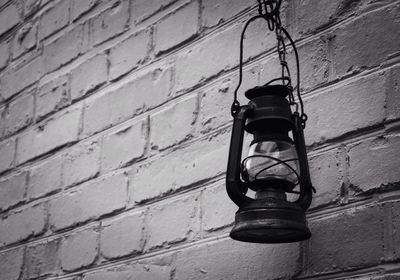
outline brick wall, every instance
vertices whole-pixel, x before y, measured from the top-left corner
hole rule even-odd
[[[0,280],[35,279],[94,280],[111,279],[369,279],[400,279],[400,55],[400,2],[395,0],[356,1],[338,0],[302,0],[284,1],[282,15],[285,25],[296,40],[301,58],[302,91],[309,119],[306,132],[312,178],[317,191],[307,217],[313,236],[309,241],[287,245],[265,245],[234,242],[228,236],[236,209],[225,193],[224,178],[230,134],[230,105],[237,77],[239,35],[245,20],[256,13],[256,0],[236,0],[69,0],[1,0],[0,7]],[[279,72],[273,34],[267,32],[264,22],[258,22],[249,29],[246,40],[244,89],[263,83]]]

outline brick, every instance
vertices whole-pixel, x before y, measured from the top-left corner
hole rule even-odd
[[[28,93],[10,102],[8,106],[3,120],[5,123],[5,134],[8,135],[13,133],[23,128],[32,123],[33,119],[34,109],[34,98],[32,93]]]
[[[10,56],[10,41],[0,42],[0,70],[1,70],[7,66]]]
[[[151,16],[155,13],[163,8],[168,6],[173,3],[177,1],[175,0],[166,0],[152,1],[150,4],[149,1],[143,0],[132,1],[132,9],[131,7],[133,21],[135,22],[139,22]]]
[[[381,64],[390,55],[398,51],[398,45],[397,43],[400,39],[400,34],[398,31],[398,22],[400,15],[400,5],[391,5],[391,6],[367,13],[351,22],[334,31],[335,36],[332,42],[333,50],[333,64],[336,76],[340,76],[345,74],[350,71],[357,70],[367,67],[370,68]],[[388,37],[386,34],[392,34]]]
[[[244,24],[237,24],[233,26],[196,45],[192,49],[182,53],[178,58],[176,62],[176,90],[179,92],[186,89],[189,89],[225,71],[233,68],[239,64],[239,54],[240,34]],[[244,41],[244,62],[270,50],[276,46],[275,34],[272,32],[266,32],[268,29],[266,21],[262,20],[257,20],[248,29],[246,33],[246,38]],[[195,65],[197,71],[187,71],[187,69],[192,69]]]
[[[215,26],[221,23],[225,22],[242,11],[251,7],[255,4],[254,1],[249,0],[241,1],[234,1],[224,0],[220,1],[210,0],[206,0],[202,1],[202,14],[203,26],[210,28]]]
[[[299,57],[301,87],[302,91],[307,91],[329,81],[330,67],[330,62],[328,54],[329,37],[325,35],[322,35],[313,40],[297,46]],[[281,66],[278,57],[274,55],[269,57],[261,62],[262,67],[260,75],[261,85],[273,79],[281,77]],[[292,83],[294,87],[297,81],[296,77],[295,62],[295,57],[293,51],[289,51],[286,57],[291,73]]]
[[[51,35],[64,27],[69,23],[70,1],[59,1],[52,7],[43,13],[40,19],[39,28],[39,41]]]
[[[170,94],[171,76],[171,70],[166,70],[157,69],[138,77],[117,89],[117,90],[105,92],[96,96],[92,99],[86,101],[85,108],[83,130],[84,135],[90,135],[97,132],[124,121],[137,114],[160,105],[166,101]]]
[[[74,21],[78,19],[79,17],[88,12],[92,9],[97,5],[99,1],[97,0],[73,0],[71,6],[71,15],[72,21]]]
[[[70,100],[69,94],[69,90],[68,77],[65,75],[56,78],[39,87],[36,96],[36,120],[40,120],[50,114],[55,112],[69,104]]]
[[[104,215],[112,213],[125,207],[127,198],[127,184],[125,176],[122,174],[117,174],[97,181],[93,181],[54,200],[50,204],[50,225],[53,230],[58,230],[76,225],[76,224],[85,222],[91,219],[95,219]]]
[[[123,128],[116,132],[104,137],[102,143],[102,148],[101,169],[104,171],[112,170],[129,164],[142,157],[144,154],[147,143],[146,136],[147,125],[143,122],[140,122]]]
[[[358,187],[362,191],[366,191],[400,181],[400,174],[398,170],[400,159],[397,152],[400,151],[400,137],[396,136],[389,136],[387,137],[381,137],[373,139],[367,139],[364,141],[349,147],[348,155],[349,159],[349,179],[351,184]]]
[[[112,268],[104,269],[92,272],[86,273],[83,280],[111,280],[134,279],[145,279],[170,280],[171,269],[172,270],[170,266],[164,265],[151,264],[143,263],[136,263],[134,264],[120,266],[116,268]]]
[[[310,0],[299,0],[295,1],[294,0],[296,12],[295,26],[294,24],[296,34],[300,36],[304,36],[306,34],[314,32],[336,21],[340,18],[341,8],[345,1],[333,1],[325,0],[319,1],[315,3]],[[312,13],[312,16],[309,15]]]
[[[19,29],[14,38],[13,43],[13,58],[16,58],[20,56],[28,51],[33,49],[36,45],[37,35],[38,26],[36,22],[30,22],[26,24],[20,29]]]
[[[0,209],[5,210],[22,202],[25,200],[25,195],[27,183],[26,179],[28,173],[24,172],[9,177],[4,179],[0,181]]]
[[[8,31],[18,24],[20,21],[20,15],[16,4],[12,4],[3,9],[0,13],[0,35],[1,35]]]
[[[20,241],[24,240],[32,236],[36,236],[44,232],[46,225],[46,213],[45,208],[43,204],[39,205],[36,205],[32,207],[23,209],[22,211],[15,213],[10,213],[8,217],[4,219],[0,220],[0,243],[2,246],[11,244]]]
[[[19,248],[15,249],[0,253],[0,271],[2,272],[0,276],[0,280],[18,280],[20,275],[20,271],[22,270],[23,264],[24,251],[23,248]]]
[[[344,85],[338,86],[332,89],[313,96],[309,99],[305,100],[305,109],[309,117],[306,130],[305,131],[306,142],[310,144],[327,140],[354,131],[381,123],[385,117],[385,96],[381,93],[385,83],[385,80],[381,73],[360,78]],[[329,108],[328,114],[325,108]]]
[[[24,16],[26,17],[36,12],[40,7],[41,2],[40,0],[25,0],[24,2],[23,0],[24,12]],[[41,1],[43,2],[45,2],[46,1]],[[46,3],[41,3],[44,4]]]
[[[54,193],[60,190],[62,186],[62,178],[61,180],[62,172],[62,166],[63,158],[61,157],[49,158],[51,159],[46,160],[39,165],[33,167],[29,172],[29,184],[27,192],[29,199],[33,199],[41,197],[50,194]]]
[[[56,275],[60,270],[59,266],[60,243],[60,239],[54,239],[47,242],[37,244],[27,247],[26,251],[24,273],[24,279],[31,279],[44,276],[51,275]]]
[[[341,185],[339,163],[338,155],[339,151],[337,150],[333,150],[325,153],[309,157],[309,166],[311,178],[311,182],[316,190],[316,194],[313,194],[313,199],[311,207],[316,207],[334,202],[336,202],[339,198]]]
[[[266,83],[265,81],[260,81],[261,71],[262,69],[260,63],[252,67],[249,67],[245,69],[243,69],[243,77],[241,86],[239,90],[238,97],[238,101],[242,104],[247,104],[249,100],[245,97],[244,92],[249,89]],[[230,85],[232,94],[234,90],[238,84],[239,78],[239,74],[237,70],[232,77],[228,79],[232,79],[232,84]],[[229,110],[233,100],[233,96],[231,94],[230,96],[230,100],[228,103]],[[222,90],[224,90],[223,87]]]
[[[88,25],[82,24],[75,27],[52,42],[44,46],[43,49],[44,64],[45,74],[53,71],[68,63],[80,55],[86,52],[88,48],[88,38],[89,40]]]
[[[155,44],[155,50],[156,54],[164,52],[174,47],[187,41],[196,36],[199,28],[199,6],[197,1],[193,1],[186,6],[181,7],[157,23],[156,27]],[[184,22],[186,24],[181,24]]]
[[[367,207],[349,210],[340,214],[319,220],[310,222],[310,228],[312,235],[310,242],[309,267],[308,274],[317,274],[340,270],[346,270],[378,264],[383,256],[383,231],[381,222],[382,212],[379,206]]]
[[[141,252],[143,249],[144,244],[143,231],[144,226],[143,221],[143,212],[138,212],[110,221],[103,223],[103,228],[101,232],[100,245],[102,256],[107,259],[117,258]]]
[[[388,77],[386,87],[386,120],[394,120],[400,118],[400,66],[396,66],[389,69],[387,75]]]
[[[1,158],[0,163],[0,172],[6,171],[6,170],[10,169],[13,165],[15,154],[15,140],[13,137],[12,139],[8,139],[3,141],[4,142],[0,142],[0,154]]]
[[[146,250],[148,250],[168,244],[191,240],[199,236],[200,227],[199,223],[200,219],[198,196],[191,195],[182,199],[167,202],[167,203],[158,205],[150,208],[146,216]]]
[[[97,140],[92,140],[92,141],[80,144],[71,150],[64,156],[63,169],[63,178],[64,186],[67,187],[77,184],[92,178],[96,176],[99,172],[100,162],[100,145]]]
[[[96,259],[98,251],[98,230],[95,228],[91,228],[73,233],[67,236],[63,241],[61,247],[61,255],[60,253],[61,266],[64,271],[71,271],[79,269],[85,267],[89,266],[94,263]]]
[[[236,211],[239,209],[229,198],[226,192],[225,182],[215,187],[204,190],[202,194],[202,221],[203,229],[206,233],[214,231],[224,227],[228,225],[233,224]]]
[[[183,188],[217,176],[225,172],[228,153],[229,135],[225,134],[218,136],[212,136],[177,150],[165,157],[157,158],[152,161],[135,167],[130,174],[134,184],[130,186],[133,197],[129,200],[132,202],[142,202]]]
[[[238,62],[239,31],[241,26],[233,26],[235,27],[226,30],[216,36],[196,45],[190,50],[181,53],[178,57],[176,63],[176,91],[180,91],[191,88],[198,84],[198,83],[216,75],[225,70],[233,68]],[[188,71],[188,69],[192,69],[195,65],[197,71]]]
[[[7,71],[0,79],[0,84],[2,87],[1,94],[4,99],[7,99],[13,96],[22,90],[33,84],[38,81],[41,76],[43,71],[42,64],[42,58],[38,57],[27,63],[23,65],[18,68],[12,68]]]
[[[190,279],[195,280],[200,279],[204,280],[219,279],[224,279],[239,280],[246,279],[250,280],[261,279],[293,279],[300,270],[301,266],[300,257],[300,248],[298,243],[270,245],[271,244],[258,244],[237,242],[230,239],[224,239],[190,247],[178,252],[175,267],[176,265],[175,278],[177,280]]]
[[[276,48],[276,36],[274,32],[270,32],[268,28],[268,23],[263,19],[258,19],[251,24],[246,31],[245,35],[244,44],[244,50],[243,55],[244,61],[251,59],[269,51]],[[233,39],[235,39],[235,45],[233,46],[235,55],[239,58],[239,51],[240,33],[244,26],[244,22],[239,25],[240,30],[234,35]],[[281,13],[282,23],[285,27],[285,18],[286,6],[282,5],[281,9]]]
[[[343,0],[337,1],[329,1],[327,0],[319,1],[315,3],[309,0],[298,0],[294,2],[294,8],[296,11],[296,16],[294,20],[294,37],[303,36],[314,33],[342,20],[355,14],[358,15],[364,13],[369,10],[376,9],[377,7],[386,5],[392,1],[383,0],[371,2],[357,1],[347,1]]]
[[[393,260],[396,259],[398,260],[400,257],[400,249],[397,245],[400,241],[400,208],[399,201],[395,201],[395,202],[389,204],[390,206],[391,218],[390,222],[391,222],[389,234],[391,240],[390,245],[388,249],[392,251],[393,251]]]
[[[125,0],[115,2],[111,8],[106,10],[92,19],[91,22],[92,27],[91,31],[93,44],[97,45],[120,34],[124,32],[129,18],[129,1]]]
[[[18,163],[22,163],[28,160],[77,140],[79,131],[81,115],[81,107],[76,107],[70,109],[62,114],[51,119],[37,127],[33,127],[18,137],[17,158]]]
[[[211,87],[206,89],[202,94],[201,99],[199,113],[199,118],[201,126],[201,133],[207,133],[214,129],[225,125],[232,120],[230,109],[231,104],[233,100],[233,96],[232,94],[237,85],[236,77],[231,77],[217,83]],[[244,74],[246,85],[243,83],[239,92],[240,103],[246,104],[248,100],[244,98],[243,92],[251,87],[256,86],[258,82],[257,79],[258,75],[257,72],[245,71]]]
[[[278,56],[274,54],[274,55],[269,56],[264,60],[260,62],[261,66],[260,73],[260,84],[264,84],[270,81],[271,80],[282,76],[281,70],[280,63]],[[287,60],[289,60],[290,56],[288,54]],[[243,87],[243,91],[244,90],[248,89],[245,87]],[[295,73],[291,73],[291,75],[295,75]],[[291,67],[292,63],[288,66]],[[291,81],[295,83],[295,80]],[[300,74],[303,75],[303,73]]]
[[[71,96],[72,100],[79,99],[83,97],[87,94],[95,90],[106,82],[107,82],[107,59],[104,54],[100,54],[86,61],[71,71]]]
[[[198,113],[198,96],[196,95],[179,102],[170,107],[168,107],[162,111],[158,112],[150,117],[150,136],[152,148],[161,150],[191,138],[193,136]]]
[[[303,45],[297,47],[299,56],[301,89],[303,91],[307,91],[329,81],[330,69],[330,59],[328,55],[328,48],[330,37],[323,35],[316,38],[315,40],[307,42]],[[296,66],[294,53],[290,52],[287,56],[287,60],[291,71],[291,75],[293,86],[297,82],[295,68]],[[281,70],[280,64],[275,64],[274,66]],[[280,73],[277,77],[281,77]]]
[[[137,68],[141,64],[148,58],[150,47],[150,39],[151,31],[148,29],[143,31],[136,33],[119,43],[117,45],[110,49],[110,79],[113,80],[128,72],[133,69]]]

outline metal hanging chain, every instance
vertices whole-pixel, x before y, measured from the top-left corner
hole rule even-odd
[[[304,129],[307,120],[307,116],[304,112],[303,102],[300,93],[300,72],[298,52],[294,42],[288,32],[282,25],[280,15],[281,0],[258,0],[258,15],[251,18],[247,21],[241,33],[240,46],[239,82],[234,92],[234,100],[231,107],[231,113],[233,117],[237,114],[240,108],[240,104],[237,98],[237,93],[242,83],[243,53],[244,34],[250,23],[259,18],[262,18],[267,21],[269,31],[275,31],[277,42],[277,50],[281,66],[281,77],[272,80],[264,85],[267,85],[280,80],[285,85],[290,89],[289,100],[290,104],[295,106],[295,115],[300,117],[301,123]],[[285,37],[289,42],[294,51],[296,61],[297,79],[297,83],[296,87],[297,95],[300,105],[300,115],[298,112],[298,105],[295,101],[293,94],[293,89],[291,81],[290,71],[286,60],[287,48],[285,41]]]

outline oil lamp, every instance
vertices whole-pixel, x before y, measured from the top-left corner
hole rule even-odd
[[[234,240],[259,243],[281,243],[301,241],[309,238],[311,234],[307,226],[305,212],[311,203],[313,189],[310,178],[303,131],[307,118],[303,110],[303,104],[300,94],[300,80],[298,55],[294,42],[288,33],[281,25],[279,15],[280,1],[259,1],[259,15],[253,17],[246,23],[241,35],[240,52],[239,83],[235,91],[232,107],[233,124],[226,177],[226,184],[227,192],[232,201],[238,205],[239,209],[235,216],[235,223],[230,235]],[[282,69],[282,76],[263,85],[246,90],[245,95],[249,100],[248,104],[241,106],[237,100],[237,93],[242,82],[243,42],[245,32],[250,23],[257,19],[267,20],[269,29],[276,32],[278,42],[277,47]],[[286,52],[285,37],[290,43],[296,56],[297,76],[297,102],[294,97],[289,68],[285,58]],[[242,153],[243,141],[245,132],[251,134],[253,139],[250,145],[248,155],[242,161]],[[292,192],[298,195],[297,199],[290,202],[286,196]],[[251,197],[246,195],[249,189],[255,192],[255,196]]]

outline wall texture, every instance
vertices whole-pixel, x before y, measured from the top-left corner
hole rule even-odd
[[[0,0],[0,280],[32,279],[106,280],[115,279],[238,279],[400,279],[400,2],[395,0],[350,1],[346,0],[285,0],[282,15],[285,24],[297,42],[301,58],[302,90],[309,119],[306,132],[312,178],[317,192],[307,218],[313,235],[309,241],[285,245],[258,245],[235,242],[228,237],[236,209],[225,193],[224,181],[231,122],[229,110],[237,77],[239,35],[244,21],[256,12],[256,0],[122,0],[118,1],[84,0]],[[258,22],[250,28],[246,38],[244,89],[263,83],[279,73],[274,37],[263,22]]]

